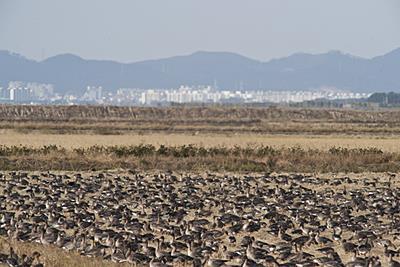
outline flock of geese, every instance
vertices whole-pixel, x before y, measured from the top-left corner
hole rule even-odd
[[[6,254],[0,253],[0,265],[3,264],[14,267],[20,267],[18,266],[25,267],[31,267],[29,266],[38,267],[43,267],[44,265],[39,261],[40,255],[41,254],[35,251],[31,256],[24,254],[23,253],[21,257],[19,257],[12,247],[10,247],[9,254]]]
[[[0,173],[0,237],[21,242],[33,242],[77,252],[88,257],[95,257],[119,263],[153,267],[172,266],[299,266],[344,266],[355,267],[400,266],[396,258],[400,253],[398,246],[400,235],[400,192],[396,186],[395,175],[379,175],[367,177],[320,177],[296,174],[284,175],[266,175],[182,174],[167,173],[151,174],[132,172],[120,174],[115,172],[97,173],[28,173],[20,172]],[[40,254],[18,257],[13,250],[7,254],[0,254],[0,263],[16,266],[43,266],[39,261]]]

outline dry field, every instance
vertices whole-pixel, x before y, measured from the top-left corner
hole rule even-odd
[[[133,108],[123,107],[67,106],[0,106],[0,130],[30,134],[34,133],[55,134],[94,134],[107,135],[144,134],[183,134],[187,135],[206,134],[221,134],[225,135],[246,134],[252,134],[273,135],[277,134],[296,135],[307,135],[374,136],[397,137],[400,133],[400,110],[363,111],[318,109],[295,109],[228,107]]]
[[[0,144],[2,150],[17,151],[0,155],[0,168],[10,170],[44,170],[48,169],[65,170],[116,169],[116,168],[150,170],[168,170],[195,171],[208,169],[214,171],[278,171],[321,172],[344,171],[356,172],[369,171],[400,171],[400,110],[362,111],[346,110],[219,107],[133,108],[115,107],[79,106],[0,106]],[[195,146],[201,153],[166,154],[152,152],[159,149],[186,150],[188,145]],[[140,154],[120,152],[140,149],[148,145],[152,145],[151,153]],[[222,150],[236,150],[228,153],[203,153],[203,150]],[[274,153],[250,153],[260,148]],[[57,150],[46,148],[42,151],[43,146],[57,146]],[[83,149],[88,149],[92,153],[75,153]],[[98,150],[98,146],[106,148]],[[339,154],[336,148],[340,148]]]
[[[392,136],[349,136],[331,135],[327,136],[291,135],[243,134],[204,134],[202,133],[193,135],[189,134],[163,134],[159,133],[137,134],[111,135],[87,134],[48,134],[36,133],[26,134],[2,130],[0,133],[0,145],[9,146],[16,146],[21,145],[25,146],[40,147],[47,145],[55,145],[69,149],[83,147],[88,147],[96,145],[105,146],[127,146],[145,144],[173,146],[179,146],[191,144],[206,147],[224,146],[228,147],[239,146],[243,147],[252,146],[270,146],[275,148],[290,147],[300,147],[306,149],[316,149],[327,150],[334,146],[348,148],[365,148],[374,147],[382,150],[386,152],[400,152],[400,136],[396,137]]]
[[[241,146],[256,145],[273,146],[274,148],[298,146],[305,149],[317,149],[326,150],[332,147],[358,148],[375,147],[386,152],[399,152],[400,148],[397,144],[400,139],[400,110],[363,111],[318,109],[288,109],[266,108],[224,107],[210,107],[142,108],[106,107],[86,106],[0,106],[0,145],[22,145],[38,147],[45,145],[56,145],[68,148],[87,147],[95,145],[103,145],[107,146],[120,145],[125,146],[143,144],[178,146],[191,144],[208,147],[215,146]]]
[[[174,266],[194,265],[210,263],[207,259],[222,259],[235,266],[247,260],[248,266],[254,260],[268,266],[286,263],[297,263],[301,266],[331,266],[356,261],[353,266],[367,266],[379,257],[382,266],[389,266],[391,253],[397,260],[399,255],[400,211],[399,178],[395,173],[400,173],[400,110],[361,111],[345,110],[224,107],[192,107],[156,108],[9,106],[0,106],[0,260],[14,247],[20,261],[21,254],[32,255],[35,250],[41,254],[40,261],[47,266],[148,266],[150,260],[162,261]],[[353,252],[345,251],[345,243],[353,243]],[[230,259],[233,253],[240,254],[236,259]]]

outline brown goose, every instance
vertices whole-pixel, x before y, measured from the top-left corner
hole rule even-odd
[[[264,259],[268,256],[268,251],[264,250],[264,249],[252,247],[255,239],[253,237],[251,241],[248,245],[246,249],[246,257],[251,260],[257,262]]]
[[[149,265],[151,267],[170,267],[171,265],[166,264],[153,258],[150,262]]]
[[[224,266],[227,261],[228,263],[228,260],[217,259],[213,259],[209,256],[206,256],[204,259],[203,264],[204,266],[209,267],[219,267]]]
[[[390,254],[389,263],[389,267],[400,267],[400,262],[393,260],[392,254],[391,256]]]

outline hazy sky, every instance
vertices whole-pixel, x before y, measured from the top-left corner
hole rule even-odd
[[[20,53],[30,58],[41,59],[62,53],[73,53],[85,58],[118,60],[125,62],[187,54],[200,50],[236,52],[256,59],[265,60],[289,55],[298,52],[322,53],[331,50],[338,50],[360,56],[369,57],[383,54],[400,46],[400,0],[197,0],[30,0],[0,0],[0,49]]]

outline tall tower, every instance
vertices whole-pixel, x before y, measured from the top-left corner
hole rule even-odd
[[[214,90],[218,90],[217,80],[214,78],[214,83],[213,88]]]

